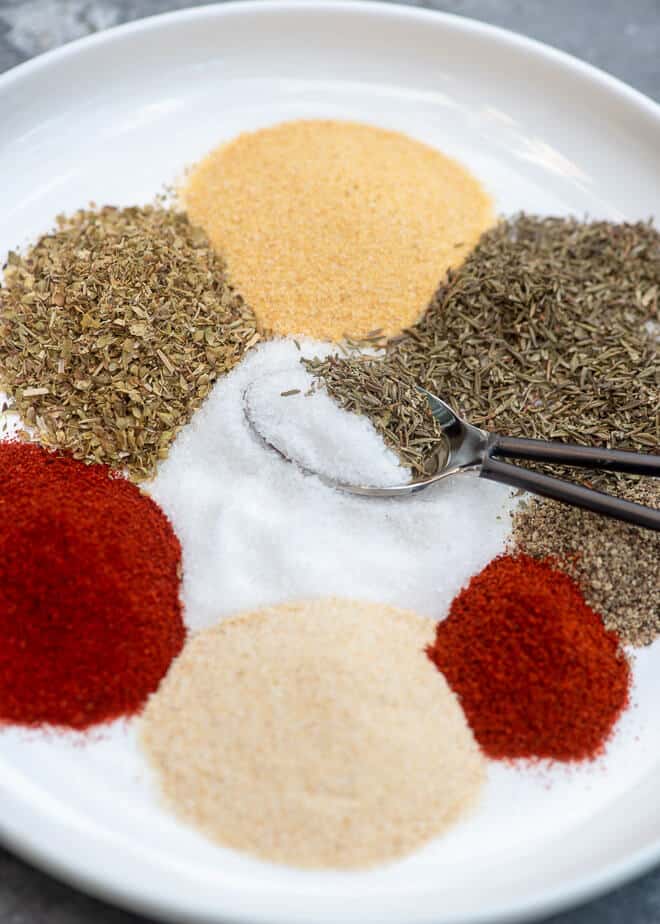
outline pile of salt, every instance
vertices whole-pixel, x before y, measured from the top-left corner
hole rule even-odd
[[[170,518],[182,543],[184,570],[183,593],[186,621],[193,630],[212,624],[224,615],[297,599],[335,595],[400,606],[436,618],[443,617],[452,598],[468,578],[504,549],[508,526],[509,489],[465,474],[414,497],[383,499],[361,498],[336,491],[264,447],[250,428],[243,413],[243,393],[252,382],[276,373],[287,387],[275,392],[275,404],[292,399],[280,396],[282,390],[311,387],[312,379],[300,366],[301,355],[315,356],[332,349],[312,341],[303,341],[301,353],[291,340],[266,342],[250,352],[232,372],[217,383],[208,400],[179,435],[150,490]],[[352,434],[365,445],[355,446],[350,462],[362,465],[371,457],[374,433],[361,427]],[[374,475],[401,480],[401,470],[381,444]],[[320,412],[329,415],[314,432],[328,431],[345,412],[319,404]],[[287,431],[287,415],[282,415],[278,432],[283,440],[300,436]]]

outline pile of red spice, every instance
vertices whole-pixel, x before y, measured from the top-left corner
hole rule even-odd
[[[459,698],[476,738],[486,756],[498,759],[535,758],[574,761],[598,757],[628,699],[631,675],[616,634],[605,629],[599,615],[588,606],[573,580],[546,562],[523,555],[497,557],[475,576],[453,601],[448,618],[437,626],[435,643],[427,652]]]
[[[31,444],[0,442],[0,722],[34,726],[49,724],[79,729],[137,712],[159,684],[174,657],[181,651],[185,636],[179,594],[181,550],[170,523],[157,505],[134,485],[104,466],[90,466]]]

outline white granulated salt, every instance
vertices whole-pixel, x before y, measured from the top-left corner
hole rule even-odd
[[[384,499],[360,498],[332,489],[262,445],[245,420],[242,395],[251,382],[273,373],[290,373],[291,389],[301,380],[300,357],[328,354],[329,346],[303,340],[300,352],[292,341],[280,340],[261,344],[217,384],[204,405],[179,434],[150,489],[171,520],[182,544],[184,569],[183,594],[186,621],[191,630],[209,626],[225,615],[297,599],[336,595],[405,607],[434,618],[443,617],[453,596],[469,578],[503,549],[509,525],[510,490],[465,473],[413,497]],[[343,412],[333,407],[329,422]],[[285,417],[280,436],[288,437]]]

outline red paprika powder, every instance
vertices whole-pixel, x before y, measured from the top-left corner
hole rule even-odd
[[[90,466],[32,444],[0,442],[0,722],[34,726],[49,724],[79,729],[137,712],[155,689],[186,638],[179,597],[181,548],[169,522],[157,505],[134,485],[102,465]]]
[[[538,758],[573,761],[597,757],[628,700],[631,670],[614,633],[606,631],[599,616],[588,606],[575,582],[548,563],[522,555],[497,557],[469,582],[453,601],[447,619],[437,626],[435,643],[427,651],[460,700],[477,741],[486,755],[495,759]]]

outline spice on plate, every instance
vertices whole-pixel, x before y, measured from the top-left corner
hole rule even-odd
[[[31,443],[0,442],[0,722],[29,726],[56,725],[79,730],[137,712],[157,686],[183,644],[185,634],[179,599],[180,546],[168,521],[157,505],[130,482],[103,466],[89,466]]]
[[[512,547],[538,558],[553,557],[562,569],[572,576],[579,585],[588,604],[600,614],[607,629],[616,631],[622,641],[637,646],[650,645],[660,634],[660,534],[549,500],[532,499],[517,508],[513,516]],[[660,484],[657,479],[621,481],[620,493],[628,499],[660,510]]]
[[[571,578],[548,563],[523,555],[498,557],[472,579],[453,601],[447,618],[437,626],[435,641],[427,652],[458,697],[477,740],[485,754],[494,759],[537,758],[565,761],[592,759],[601,754],[619,716],[628,703],[631,670],[620,648],[617,634],[605,630],[599,616],[587,604]]]
[[[307,366],[324,380],[331,395],[346,409],[367,414],[405,464],[422,473],[441,436],[417,385],[422,385],[446,400],[474,425],[508,434],[650,451],[660,445],[660,363],[651,324],[659,319],[660,289],[660,233],[650,224],[583,223],[570,218],[541,218],[520,214],[488,231],[458,271],[447,276],[420,322],[387,345],[383,358],[357,355],[315,361]],[[611,481],[617,476],[590,472],[587,478],[595,484]]]
[[[293,603],[239,615],[201,633],[190,642],[157,693],[149,701],[142,720],[141,741],[161,785],[167,803],[182,818],[222,844],[278,862],[307,867],[362,868],[407,854],[447,828],[472,806],[484,780],[484,763],[454,695],[423,653],[433,634],[433,623],[411,612],[335,598]]]
[[[227,372],[258,338],[252,314],[226,282],[221,262],[211,249],[202,230],[191,227],[185,215],[169,209],[147,207],[118,209],[107,207],[60,219],[57,230],[43,237],[23,255],[10,253],[0,294],[0,377],[23,419],[44,444],[72,452],[74,457],[127,469],[135,479],[151,477],[176,434],[207,395],[217,377]]]
[[[255,311],[261,327],[281,335],[303,334],[336,341],[348,336],[366,336],[376,328],[391,336],[419,318],[448,267],[458,265],[493,219],[491,202],[478,181],[461,165],[435,149],[399,133],[350,121],[293,121],[242,135],[215,150],[193,170],[183,194],[191,220],[203,227],[226,261],[230,279]]]

